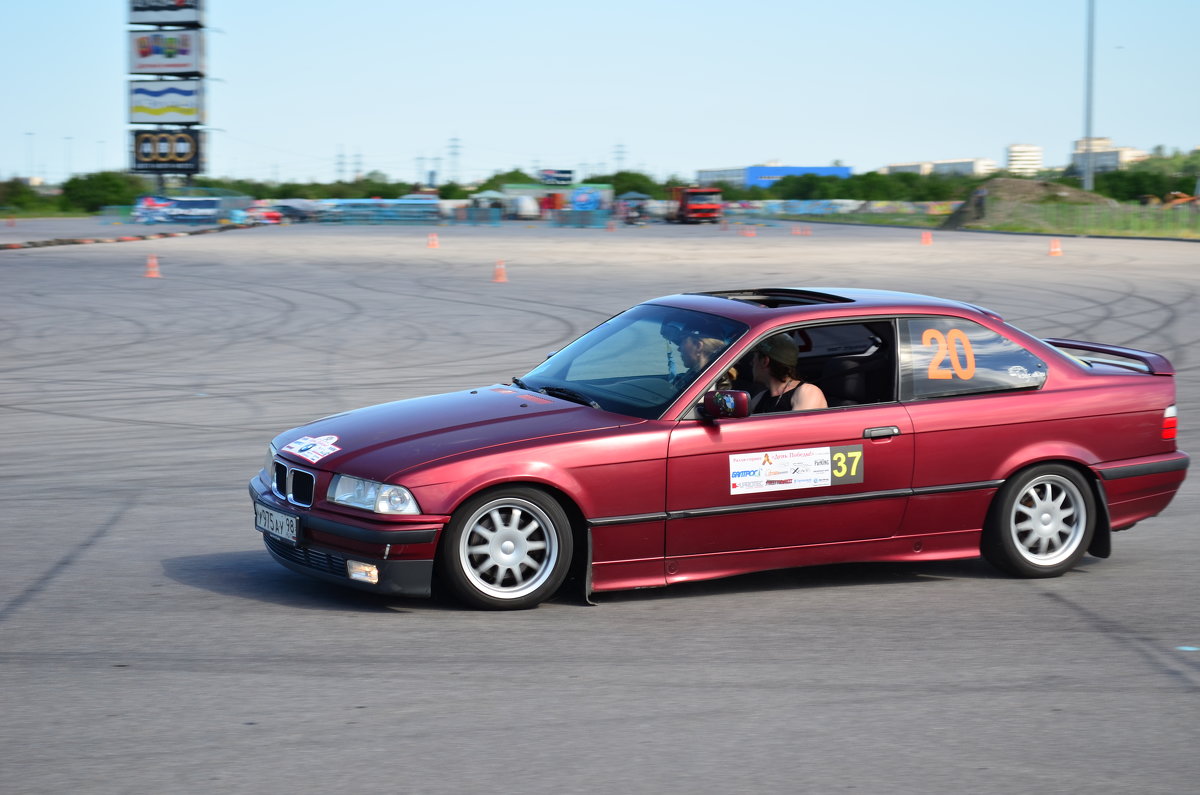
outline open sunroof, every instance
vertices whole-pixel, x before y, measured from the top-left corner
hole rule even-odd
[[[778,307],[852,302],[852,298],[808,290],[786,288],[770,288],[766,289],[717,291],[701,293],[700,294],[740,301],[768,308]]]

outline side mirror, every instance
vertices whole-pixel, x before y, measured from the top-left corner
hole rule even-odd
[[[702,405],[704,416],[711,419],[720,419],[741,418],[749,416],[749,392],[737,390],[718,390],[705,393]]]

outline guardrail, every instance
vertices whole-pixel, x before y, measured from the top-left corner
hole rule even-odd
[[[608,210],[558,210],[551,213],[550,221],[553,226],[560,227],[593,228],[606,228],[613,214]]]
[[[98,219],[102,225],[113,225],[130,223],[133,208],[130,206],[103,206],[98,215]]]
[[[1041,231],[1054,234],[1200,237],[1200,204],[1194,203],[1171,208],[1130,204],[1097,204],[1083,205],[1058,203],[1030,204],[989,199],[979,225],[1002,231]]]
[[[452,210],[449,220],[453,225],[466,225],[477,226],[481,225],[494,226],[499,226],[502,219],[503,210],[499,208],[483,207],[459,207]]]
[[[318,215],[317,220],[322,223],[331,223],[351,225],[402,225],[439,224],[442,219],[436,207],[398,207],[344,206],[325,210]]]

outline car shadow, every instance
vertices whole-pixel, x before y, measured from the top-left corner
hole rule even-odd
[[[163,573],[177,583],[220,594],[293,608],[334,612],[361,612],[470,611],[434,586],[434,595],[428,599],[378,595],[306,577],[280,566],[258,549],[162,559]],[[980,559],[913,563],[848,563],[751,573],[722,579],[677,583],[659,588],[594,593],[586,600],[579,577],[571,577],[547,603],[564,606],[582,606],[669,599],[679,599],[788,590],[884,585],[934,585],[940,582],[968,580],[1003,580],[1011,578]],[[1067,576],[1085,574],[1095,559],[1085,558]]]
[[[788,590],[884,585],[935,585],[941,582],[969,580],[1006,580],[1011,578],[982,559],[934,561],[920,563],[902,562],[849,563],[786,569],[740,575],[720,579],[678,583],[659,588],[594,593],[591,598],[595,604],[605,604],[642,600],[686,598]],[[1067,575],[1086,573],[1090,560],[1086,558]]]
[[[169,558],[161,561],[164,573],[170,579],[181,584],[219,594],[295,608],[337,612],[433,610],[459,610],[459,606],[435,595],[432,599],[383,596],[306,577],[282,567],[260,549]]]

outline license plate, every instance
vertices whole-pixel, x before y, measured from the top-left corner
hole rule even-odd
[[[298,517],[271,509],[256,503],[255,512],[256,528],[261,531],[293,545],[297,543],[299,522]]]

